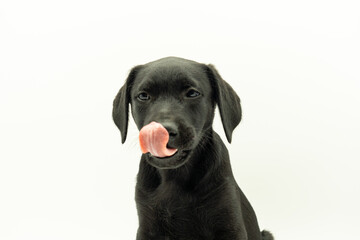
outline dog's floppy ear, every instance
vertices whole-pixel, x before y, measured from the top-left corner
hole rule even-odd
[[[219,108],[221,118],[226,136],[229,143],[231,143],[232,137],[232,133],[241,120],[242,114],[240,102],[240,99],[236,93],[230,85],[224,80],[222,78],[214,66],[210,64],[211,65],[207,65],[207,73],[211,83],[213,89],[215,100]]]
[[[129,104],[131,100],[130,91],[137,73],[138,73],[142,66],[141,65],[133,68],[130,72],[125,82],[125,83],[121,88],[115,98],[113,102],[113,107],[112,116],[114,121],[116,125],[119,129],[121,133],[122,143],[124,143],[126,139],[127,133],[128,124]]]

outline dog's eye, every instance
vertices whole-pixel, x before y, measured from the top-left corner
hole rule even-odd
[[[146,101],[150,99],[150,97],[147,93],[144,92],[140,93],[137,97],[138,99],[142,101]]]
[[[197,91],[193,89],[189,90],[186,94],[186,97],[190,98],[194,98],[200,96],[200,92]]]

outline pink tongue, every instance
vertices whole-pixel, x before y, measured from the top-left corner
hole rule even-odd
[[[151,122],[151,123],[145,126],[140,130],[139,137],[140,145],[142,153],[145,153],[150,152],[153,156],[160,157],[166,157],[174,155],[177,151],[177,149],[171,149],[166,147],[167,144],[169,140],[169,135],[166,129],[159,123],[155,122]]]

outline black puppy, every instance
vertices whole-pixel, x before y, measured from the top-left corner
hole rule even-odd
[[[131,71],[124,85],[120,90],[113,103],[113,120],[121,132],[122,144],[126,140],[128,121],[129,104],[131,104],[132,115],[139,130],[153,121],[159,123],[169,132],[168,148],[178,149],[176,153],[170,156],[158,157],[148,153],[142,155],[137,179],[136,194],[136,200],[139,219],[139,226],[137,234],[137,240],[160,240],[164,239],[189,240],[221,240],[269,240],[273,239],[272,235],[266,231],[260,232],[255,214],[249,202],[236,183],[231,169],[228,152],[224,144],[218,135],[212,128],[215,106],[218,105],[227,140],[231,143],[232,133],[241,120],[241,112],[240,99],[228,83],[224,81],[213,66],[179,58],[170,57],[134,67]]]

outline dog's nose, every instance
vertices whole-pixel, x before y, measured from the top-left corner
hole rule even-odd
[[[177,136],[178,132],[177,126],[175,124],[171,123],[164,123],[163,125],[166,130],[168,131],[170,138],[173,138]]]
[[[164,128],[168,131],[169,135],[169,141],[167,145],[170,148],[176,148],[176,140],[178,136],[178,130],[177,126],[173,123],[163,123]]]

